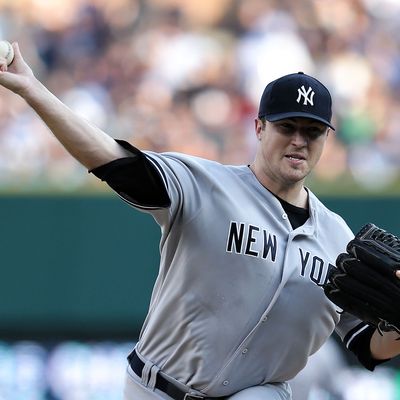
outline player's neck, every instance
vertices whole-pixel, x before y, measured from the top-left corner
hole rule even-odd
[[[298,183],[288,185],[268,177],[264,174],[259,174],[254,167],[254,165],[249,165],[250,168],[257,179],[264,187],[276,196],[285,201],[297,207],[308,209],[308,193],[303,184],[305,182],[301,181],[297,182]]]
[[[308,193],[302,184],[300,187],[284,187],[277,185],[264,186],[276,196],[285,201],[297,207],[308,209]]]
[[[308,192],[302,185],[300,191],[292,191],[278,190],[273,192],[276,196],[293,205],[301,208],[308,209]]]

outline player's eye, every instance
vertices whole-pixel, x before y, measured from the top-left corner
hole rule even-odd
[[[295,125],[290,123],[284,122],[279,124],[278,125],[278,130],[285,134],[292,134],[296,129]]]
[[[322,135],[326,130],[326,128],[324,127],[320,127],[314,126],[305,129],[305,132],[308,137],[313,140],[316,139]]]

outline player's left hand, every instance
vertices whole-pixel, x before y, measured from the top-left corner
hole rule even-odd
[[[324,291],[328,298],[342,309],[370,324],[375,325],[380,332],[394,330],[400,333],[400,312],[398,308],[400,301],[400,271],[398,267],[400,263],[400,239],[394,235],[371,224],[366,224],[347,245],[347,253],[340,254],[336,261],[337,268],[333,268],[329,273],[328,281],[324,286]]]

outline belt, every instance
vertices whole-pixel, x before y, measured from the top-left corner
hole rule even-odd
[[[165,379],[164,377],[157,373],[155,388],[156,388],[163,392],[175,400],[206,400],[207,398],[205,397],[185,392],[172,383]],[[142,371],[145,365],[145,364],[138,356],[134,349],[128,357],[128,361],[131,368],[135,373],[137,375],[140,377],[142,376]]]

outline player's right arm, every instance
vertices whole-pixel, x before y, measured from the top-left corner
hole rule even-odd
[[[43,121],[69,153],[83,165],[90,170],[120,158],[131,155],[110,136],[75,113],[64,104],[41,83],[34,75],[31,69],[24,60],[19,49],[18,44],[14,43],[13,46],[15,55],[12,63],[7,67],[5,59],[0,58],[0,85],[21,96]]]

